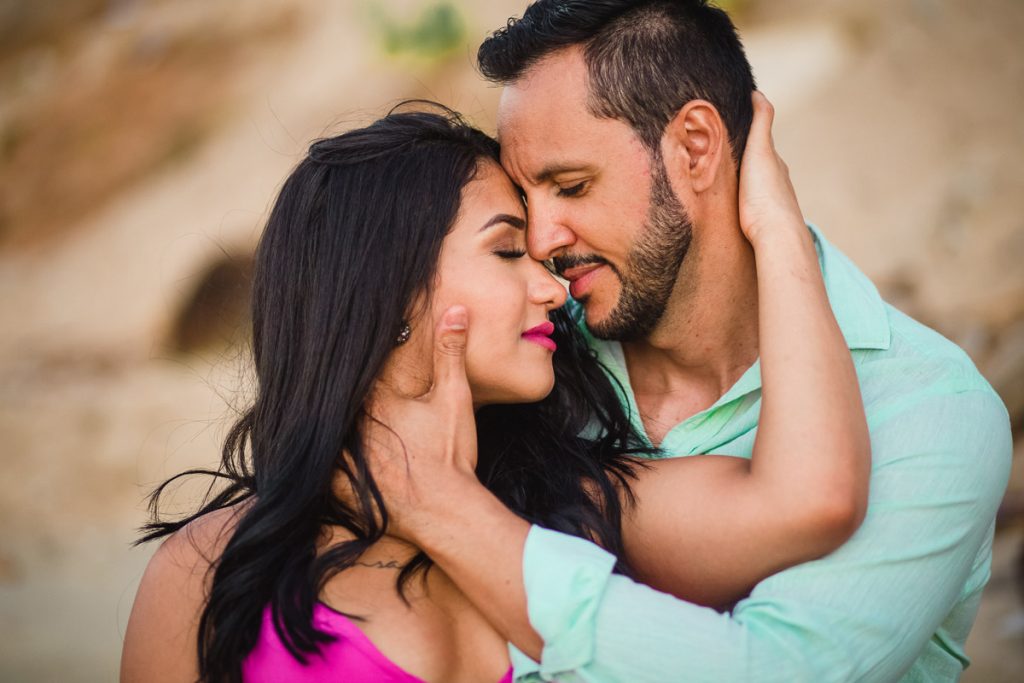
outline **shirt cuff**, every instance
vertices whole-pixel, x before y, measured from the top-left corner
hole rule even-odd
[[[544,641],[541,662],[537,663],[513,647],[509,650],[517,681],[554,680],[559,674],[571,672],[588,664],[594,657],[597,612],[615,563],[615,557],[589,541],[533,525],[528,535],[524,548],[523,569],[530,623]]]

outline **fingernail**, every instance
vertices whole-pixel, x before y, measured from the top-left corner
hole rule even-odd
[[[445,323],[448,328],[453,330],[460,331],[465,330],[467,326],[467,313],[465,308],[461,306],[453,306],[446,311],[445,316]]]

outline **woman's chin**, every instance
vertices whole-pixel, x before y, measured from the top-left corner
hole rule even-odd
[[[550,394],[554,387],[554,379],[553,374],[545,378],[538,378],[535,382],[523,381],[528,378],[518,377],[515,382],[501,387],[482,387],[478,388],[471,386],[475,408],[497,404],[513,404],[534,403],[542,400]]]

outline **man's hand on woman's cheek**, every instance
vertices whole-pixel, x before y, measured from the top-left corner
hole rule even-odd
[[[468,323],[466,308],[454,305],[445,312],[434,333],[433,381],[429,390],[421,396],[403,396],[383,384],[378,384],[373,390],[363,425],[363,443],[368,452],[368,462],[389,514],[388,532],[416,543],[420,534],[456,495],[468,488],[480,487],[474,472],[477,459],[475,421],[471,394],[465,372],[465,354]]]
[[[383,386],[376,387],[368,408],[362,436],[371,470],[389,514],[388,533],[403,538],[427,553],[500,633],[530,656],[539,659],[543,643],[529,622],[522,569],[524,545],[531,525],[513,513],[479,482],[475,475],[476,449],[475,414],[464,361],[468,323],[465,309],[456,305],[446,311],[435,332],[432,388],[419,397],[401,396]]]

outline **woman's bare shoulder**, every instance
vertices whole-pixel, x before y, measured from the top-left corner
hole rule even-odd
[[[212,566],[220,556],[247,505],[242,503],[205,514],[168,537],[156,551],[148,564],[137,592],[126,632],[122,654],[121,682],[196,680],[196,639],[199,619],[205,604]]]
[[[169,571],[201,570],[205,573],[217,560],[231,537],[242,515],[248,507],[248,502],[243,502],[210,512],[194,520],[164,540],[150,561],[150,567],[156,564],[158,569]]]

